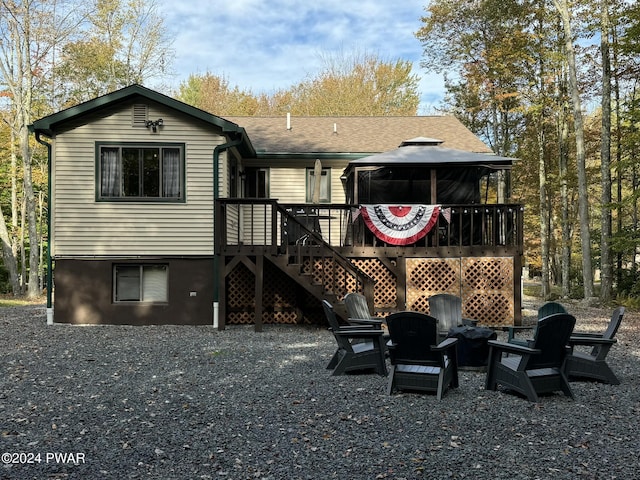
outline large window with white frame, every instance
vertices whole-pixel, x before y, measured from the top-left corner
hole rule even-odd
[[[96,147],[97,153],[97,200],[114,201],[165,201],[182,202],[185,198],[185,186],[184,177],[185,167],[184,144],[112,144],[98,143]]]
[[[168,302],[168,265],[156,264],[121,264],[114,265],[113,274],[114,278],[113,283],[113,298],[115,303],[141,302],[154,303],[164,303]]]

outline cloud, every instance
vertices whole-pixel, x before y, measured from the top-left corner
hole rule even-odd
[[[322,54],[355,51],[375,54],[384,60],[402,59],[413,62],[415,74],[429,79],[421,82],[423,99],[441,98],[443,88],[441,79],[426,75],[419,67],[422,47],[414,35],[420,26],[420,17],[424,14],[423,0],[404,0],[393,2],[386,0],[325,0],[321,2],[302,2],[298,0],[239,0],[224,3],[217,0],[187,2],[161,2],[160,9],[173,42],[175,54],[174,69],[176,74],[172,83],[176,87],[191,74],[211,73],[225,76],[230,84],[257,93],[268,93],[291,86],[316,73],[323,65]]]

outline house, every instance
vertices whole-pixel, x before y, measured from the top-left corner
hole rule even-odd
[[[495,172],[507,172],[512,160],[492,155],[490,149],[453,117],[218,117],[136,84],[38,120],[29,128],[50,151],[50,256],[55,288],[49,302],[56,322],[87,324],[213,324],[223,328],[229,324],[293,323],[322,321],[318,300],[325,297],[338,306],[347,290],[365,291],[377,315],[404,308],[421,309],[424,296],[437,291],[468,292],[468,312],[493,311],[482,318],[488,324],[519,323],[522,240],[520,206],[480,198],[480,185],[484,181],[483,195],[495,191]],[[404,192],[408,185],[417,188],[415,198],[394,197],[391,204],[413,204],[423,189],[432,193],[421,203],[438,204],[431,232],[408,245],[391,245],[364,228],[358,197],[366,184],[386,188],[371,172],[390,172],[389,166],[376,165],[376,156],[417,150],[417,158],[392,163],[394,192]],[[437,176],[472,171],[477,173],[470,183],[474,202],[455,205],[436,195]],[[466,155],[455,168],[441,160],[424,165],[423,152]],[[472,280],[461,274],[463,262],[472,263]],[[493,277],[500,277],[499,285],[478,285]],[[450,271],[446,286],[433,281]],[[417,183],[414,172],[427,175]],[[367,202],[378,203],[373,196]]]

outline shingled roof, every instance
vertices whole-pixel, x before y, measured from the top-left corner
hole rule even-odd
[[[245,129],[258,155],[262,153],[310,153],[314,152],[333,153],[379,153],[396,149],[402,141],[416,137],[427,137],[443,141],[441,147],[479,153],[492,153],[489,147],[464,126],[459,120],[452,116],[416,116],[360,117],[356,116],[340,117],[303,117],[291,116],[289,123],[286,116],[276,117],[241,117],[231,116],[224,118],[239,125]]]

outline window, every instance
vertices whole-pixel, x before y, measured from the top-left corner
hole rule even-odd
[[[265,168],[249,168],[245,168],[245,196],[248,198],[269,198],[269,171]]]
[[[98,198],[102,200],[175,201],[184,201],[184,145],[145,146],[147,145],[98,145]]]
[[[114,302],[168,302],[168,265],[128,265],[114,265]]]
[[[321,173],[320,182],[320,191],[319,202],[326,203],[330,203],[331,196],[330,193],[330,169],[326,168],[323,168]],[[315,185],[315,173],[313,168],[307,168],[306,173],[306,202],[310,203],[313,202],[313,196]]]

